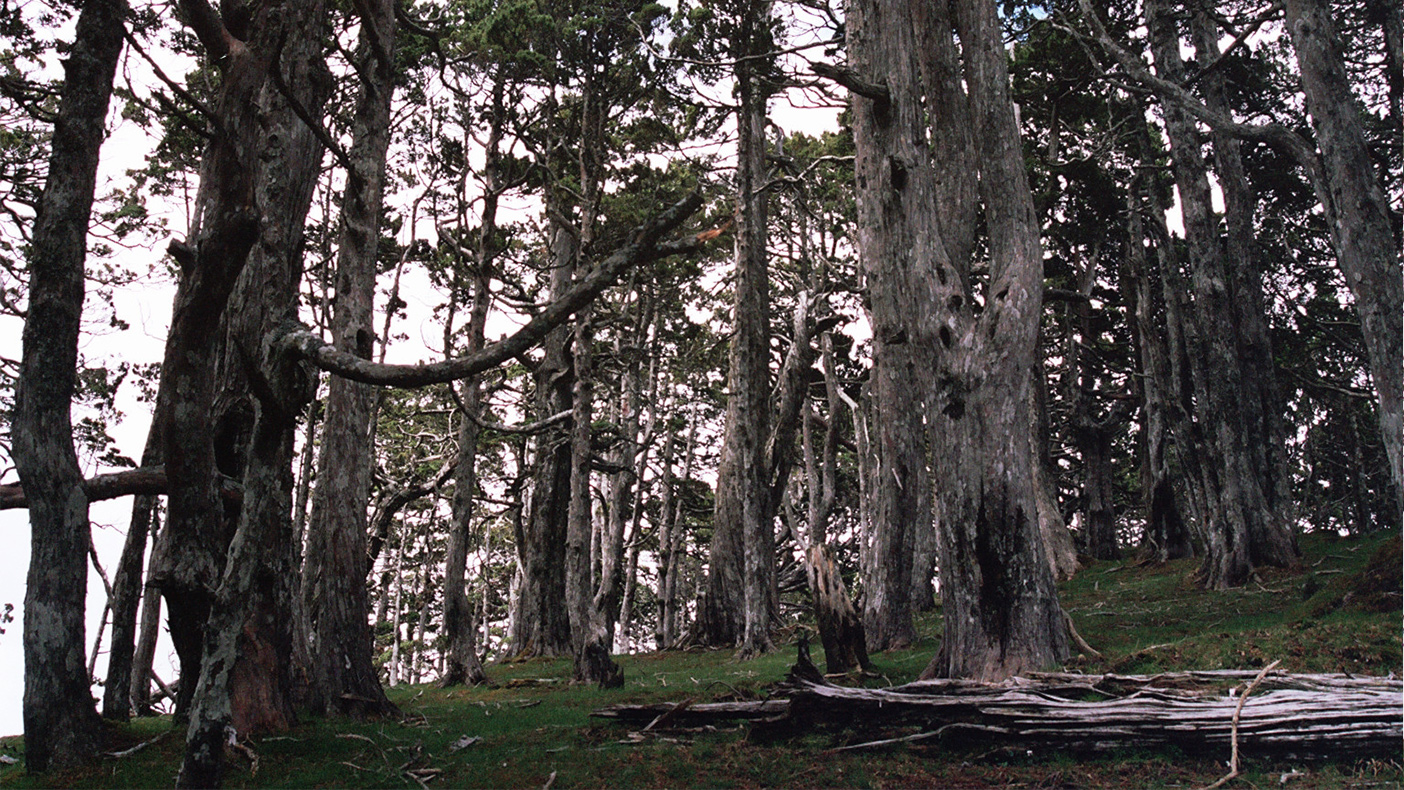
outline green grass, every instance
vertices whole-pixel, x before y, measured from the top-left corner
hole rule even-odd
[[[414,771],[431,787],[557,788],[652,787],[1202,787],[1226,772],[1221,761],[1168,753],[1116,754],[1089,760],[1010,749],[953,751],[937,745],[913,744],[878,751],[827,753],[849,735],[815,733],[776,743],[754,741],[743,726],[691,733],[643,733],[588,717],[592,709],[616,703],[757,698],[784,675],[794,658],[792,631],[777,640],[786,648],[752,661],[738,662],[730,651],[692,651],[620,657],[627,686],[611,692],[565,683],[570,668],[566,660],[536,660],[490,666],[494,687],[443,690],[428,686],[398,687],[388,693],[407,715],[403,721],[305,720],[289,733],[253,741],[247,754],[230,757],[227,787],[316,787],[417,788]],[[1401,614],[1396,593],[1356,594],[1357,575],[1392,534],[1358,539],[1306,536],[1303,569],[1267,572],[1243,589],[1208,593],[1193,586],[1194,560],[1150,568],[1131,561],[1094,564],[1062,587],[1062,600],[1082,635],[1104,658],[1075,657],[1067,667],[1076,671],[1139,673],[1188,669],[1257,668],[1279,659],[1289,671],[1382,674],[1401,670]],[[184,744],[167,719],[157,717],[111,728],[108,747],[116,751],[171,733],[139,753],[80,770],[29,777],[20,765],[0,769],[0,787],[171,787]],[[1334,765],[1254,764],[1230,787],[1400,787],[1404,774],[1396,760]],[[876,686],[913,680],[939,644],[940,613],[919,617],[920,641],[910,649],[873,656],[879,677],[862,681]],[[0,739],[0,753],[22,758],[22,738]],[[452,748],[464,736],[481,739],[466,747]]]

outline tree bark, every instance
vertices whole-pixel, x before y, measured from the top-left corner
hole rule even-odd
[[[773,539],[773,522],[765,517],[769,509],[769,461],[766,444],[770,423],[769,314],[765,178],[765,124],[768,93],[754,63],[742,60],[736,70],[741,105],[738,111],[738,166],[735,185],[737,224],[735,294],[728,372],[728,398],[721,457],[719,461],[713,533],[705,598],[699,606],[699,636],[706,645],[739,646],[744,656],[753,656],[772,649],[769,631],[775,611]],[[769,14],[767,7],[747,24],[759,27]],[[738,33],[748,49],[757,30]]]
[[[1142,547],[1154,561],[1160,562],[1191,557],[1194,553],[1189,514],[1185,512],[1170,464],[1173,425],[1177,424],[1175,390],[1166,331],[1175,314],[1166,306],[1161,285],[1162,274],[1156,270],[1154,258],[1146,252],[1142,200],[1143,182],[1138,180],[1128,192],[1127,247],[1129,251],[1127,281],[1122,289],[1129,295],[1133,314],[1132,335],[1138,358],[1141,407],[1141,494],[1145,523]],[[1194,475],[1185,473],[1180,480]]]
[[[153,677],[154,656],[160,630],[161,597],[159,589],[147,584],[141,595],[140,626],[132,661],[130,685],[130,699],[133,712],[139,716],[152,715],[152,701],[150,690]],[[158,559],[155,547],[161,545],[158,538],[160,530],[159,519],[154,512],[151,527],[154,544],[149,566],[155,567]]]
[[[171,637],[180,659],[181,677],[175,711],[178,719],[187,718],[199,676],[205,626],[216,581],[220,578],[231,525],[218,497],[218,469],[214,443],[214,376],[218,331],[231,293],[259,236],[264,218],[259,205],[260,157],[277,143],[266,134],[261,96],[268,89],[274,56],[291,24],[288,7],[274,1],[253,7],[247,43],[232,35],[217,12],[203,0],[182,0],[185,19],[222,75],[214,130],[202,160],[194,223],[185,242],[173,242],[169,248],[181,271],[165,353],[156,410],[168,483],[168,519],[157,549],[162,561],[151,569],[150,583],[161,589],[167,608]]]
[[[1288,33],[1292,40],[1309,115],[1321,154],[1332,239],[1339,265],[1354,296],[1369,357],[1376,395],[1381,433],[1390,463],[1397,512],[1404,511],[1404,343],[1404,285],[1401,279],[1400,245],[1392,230],[1389,203],[1369,155],[1361,122],[1362,110],[1347,77],[1341,46],[1329,5],[1321,0],[1288,0],[1284,3]],[[1396,55],[1398,43],[1395,36],[1387,36]]]
[[[571,629],[575,680],[597,684],[603,689],[623,686],[623,672],[610,658],[611,639],[602,614],[595,604],[591,570],[592,501],[590,482],[594,388],[593,345],[590,311],[586,309],[579,314],[576,321],[573,359],[575,371],[571,441],[570,495],[566,541],[566,597]]]
[[[86,497],[74,447],[70,405],[75,388],[78,345],[84,295],[87,234],[106,117],[117,62],[122,49],[126,3],[121,0],[87,0],[80,11],[73,45],[64,64],[65,75],[51,141],[49,168],[30,242],[28,307],[13,421],[13,457],[20,478],[30,495],[31,553],[24,605],[23,634],[25,661],[23,707],[26,767],[31,773],[77,765],[95,757],[101,741],[100,722],[92,701],[85,661],[84,625],[89,529]]]
[[[447,641],[446,668],[439,682],[442,688],[462,684],[480,685],[487,682],[487,675],[477,654],[476,631],[471,603],[468,599],[465,574],[468,551],[477,537],[472,523],[476,514],[477,457],[482,411],[481,379],[474,377],[463,382],[459,400],[463,411],[458,436],[455,489],[452,502],[453,522],[446,554],[444,586],[444,635]],[[485,344],[485,328],[491,301],[489,271],[496,240],[496,212],[501,190],[499,179],[500,153],[504,108],[503,86],[499,80],[493,87],[492,121],[486,148],[486,159],[483,175],[483,206],[480,218],[476,259],[470,263],[473,280],[467,335],[467,350],[471,353],[480,351]]]
[[[806,568],[812,593],[814,597],[816,619],[822,645],[825,652],[826,669],[829,674],[845,674],[856,669],[869,670],[872,666],[868,656],[864,625],[853,605],[831,553],[824,544],[812,544],[808,550]]]
[[[138,606],[141,602],[146,549],[159,499],[153,495],[139,495],[134,500],[128,531],[114,576],[110,605],[112,612],[112,633],[103,701],[102,717],[109,720],[126,721],[131,716],[132,664],[136,643]],[[142,458],[143,467],[155,462],[159,452],[159,437],[150,432]]]
[[[366,536],[367,501],[373,460],[372,419],[376,394],[370,386],[334,377],[330,383],[319,468],[310,521],[302,593],[310,630],[309,643],[312,664],[308,700],[311,709],[358,717],[393,714],[398,709],[386,698],[373,664],[367,587]],[[378,0],[361,7],[361,83],[355,113],[341,223],[341,240],[337,266],[337,299],[332,327],[335,347],[367,359],[374,344],[373,303],[388,144],[391,136],[390,112],[397,71],[394,56],[396,41],[395,4],[390,0]]]
[[[1206,461],[1201,467],[1206,501],[1206,555],[1201,570],[1202,583],[1213,590],[1244,584],[1257,564],[1289,566],[1297,559],[1295,541],[1279,507],[1274,507],[1267,489],[1275,485],[1254,462],[1249,414],[1241,397],[1245,383],[1245,359],[1238,337],[1233,279],[1212,207],[1206,166],[1201,153],[1201,141],[1193,119],[1177,105],[1167,102],[1163,107],[1186,236],[1192,298],[1188,356],[1195,397],[1194,418],[1201,425]],[[1178,33],[1164,1],[1148,3],[1146,11],[1152,52],[1162,76],[1177,81],[1183,72]]]
[[[222,778],[224,749],[230,737],[289,728],[294,719],[291,702],[294,602],[298,549],[292,539],[294,433],[298,416],[315,394],[316,380],[309,368],[271,341],[267,343],[245,478],[249,497],[240,512],[240,521],[230,546],[224,574],[213,597],[197,688],[177,787],[190,788],[219,787]]]

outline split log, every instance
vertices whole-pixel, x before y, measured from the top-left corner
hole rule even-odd
[[[1174,746],[1189,754],[1221,758],[1230,753],[1237,693],[1258,674],[1250,671],[1171,672],[1155,676],[1040,674],[996,684],[959,680],[927,680],[887,689],[850,688],[796,680],[787,700],[690,706],[686,720],[689,727],[717,721],[753,720],[758,735],[780,737],[816,730],[867,733],[915,730],[951,745],[1007,745],[1029,750],[1087,753]],[[1246,756],[1315,761],[1375,758],[1399,760],[1404,749],[1404,684],[1396,679],[1274,672],[1266,676],[1241,710],[1238,727],[1239,750]],[[665,704],[628,712],[621,706],[594,714],[644,724],[669,708]]]

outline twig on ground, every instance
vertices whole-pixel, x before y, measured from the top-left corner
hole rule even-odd
[[[157,735],[153,738],[128,749],[115,752],[107,752],[102,755],[110,759],[121,759],[134,754],[150,746],[163,740],[169,735],[171,731],[167,731]]]
[[[924,732],[898,738],[885,739],[838,747],[820,752],[826,755],[840,752],[879,747],[902,743],[919,741],[941,736],[953,728],[968,729],[989,732],[1008,732],[1002,728],[962,722],[955,722],[941,727],[933,731]]]

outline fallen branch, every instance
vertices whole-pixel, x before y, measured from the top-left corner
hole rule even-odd
[[[1213,671],[1166,673],[1151,676],[1038,673],[996,684],[951,679],[922,681],[887,689],[864,689],[795,681],[788,699],[692,705],[653,727],[695,727],[732,721],[750,721],[756,733],[781,738],[815,730],[883,733],[913,726],[927,733],[944,731],[942,743],[1017,744],[1020,748],[1081,753],[1174,746],[1190,754],[1211,755],[1237,742],[1239,754],[1303,760],[1399,759],[1404,727],[1398,710],[1404,684],[1398,679],[1319,674],[1293,675],[1268,668],[1262,671]],[[604,708],[591,714],[641,727],[679,707],[674,703]],[[1256,695],[1253,707],[1228,694],[1230,687],[1245,684]]]
[[[1248,698],[1270,671],[1281,663],[1278,659],[1262,669],[1243,692],[1235,709],[1232,722],[1231,756],[1229,773],[1214,783],[1208,786],[1205,790],[1215,790],[1239,775],[1239,728],[1241,715]]]
[[[128,749],[120,751],[103,753],[103,757],[110,759],[122,759],[137,753],[152,745],[158,743],[167,737],[171,731],[169,730],[159,734],[152,738]]]

